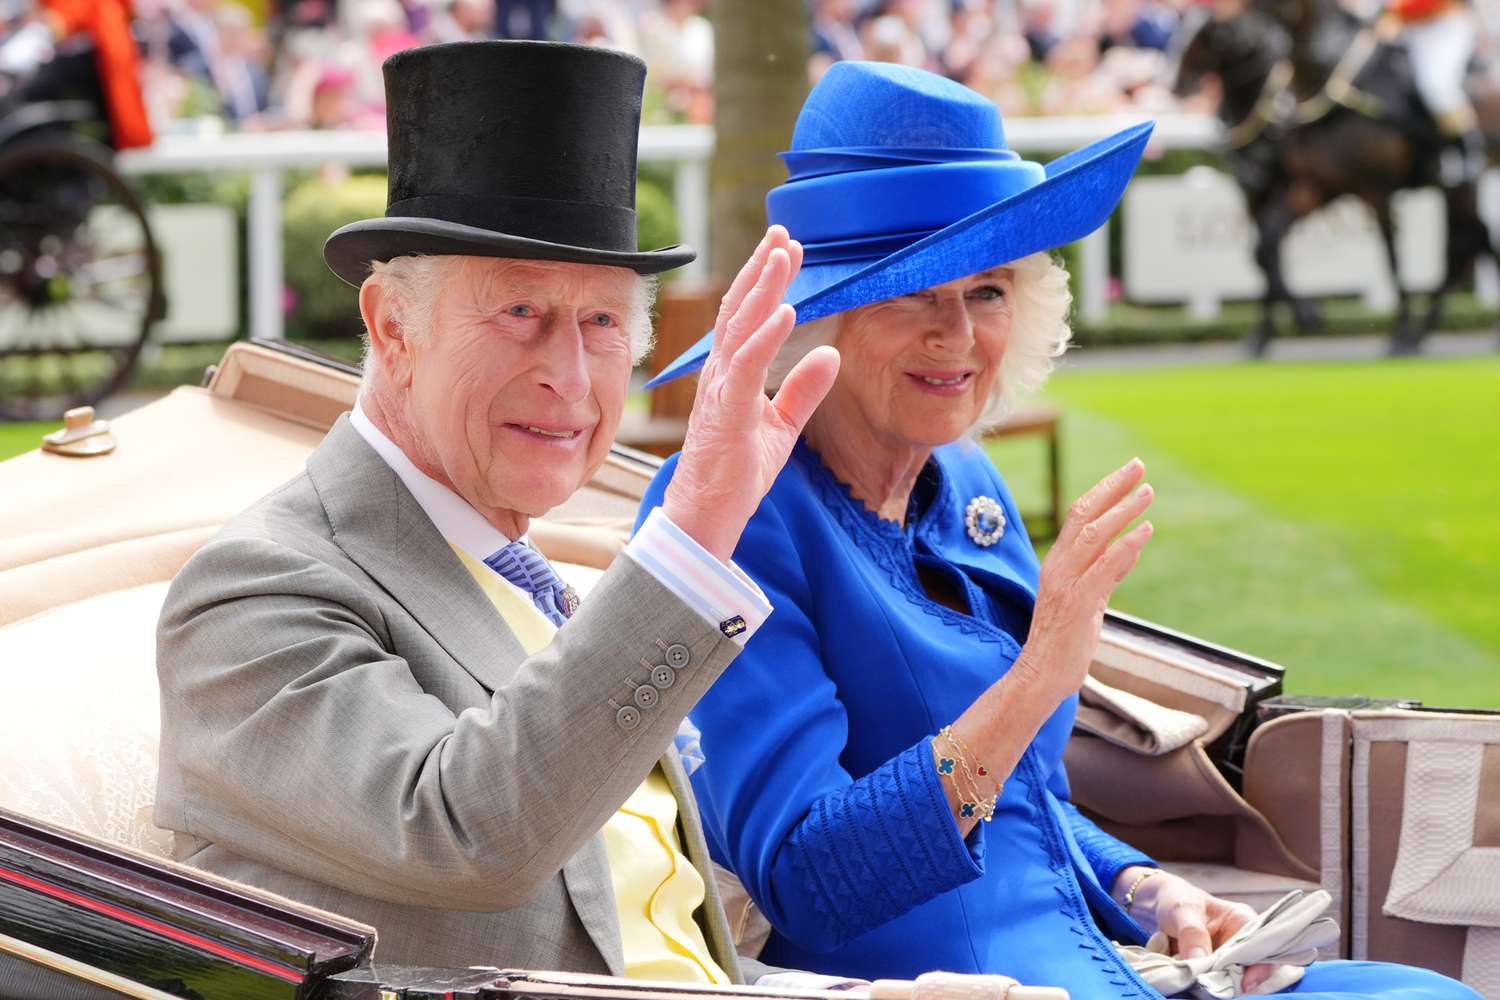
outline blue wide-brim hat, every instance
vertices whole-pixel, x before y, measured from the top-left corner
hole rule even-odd
[[[1145,149],[1153,123],[1133,126],[1043,165],[1023,160],[1007,147],[998,108],[980,94],[934,73],[894,64],[848,61],[833,64],[810,93],[798,117],[790,151],[782,153],[790,178],[767,195],[767,216],[804,245],[804,264],[785,295],[801,323],[941,284],[1078,240],[1101,226],[1116,206]],[[711,332],[647,383],[650,388],[701,369],[713,343]]]

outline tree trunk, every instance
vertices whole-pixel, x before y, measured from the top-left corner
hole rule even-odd
[[[715,38],[715,67],[714,72],[716,145],[711,167],[709,272],[727,282],[756,247],[767,226],[764,204],[766,193],[787,177],[777,153],[789,148],[795,119],[808,90],[807,64],[809,23],[806,0],[709,0]]]

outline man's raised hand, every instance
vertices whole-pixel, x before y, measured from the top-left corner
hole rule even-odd
[[[774,398],[767,399],[764,389],[769,366],[797,322],[793,308],[782,301],[801,264],[802,249],[780,225],[771,227],[725,295],[715,323],[713,344],[701,374],[680,462],[663,500],[662,509],[675,524],[715,556],[728,562],[745,526],[784,465],[804,425],[834,383],[840,362],[833,347],[814,348],[788,375]]]

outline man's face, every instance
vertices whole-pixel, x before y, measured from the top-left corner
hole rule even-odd
[[[427,336],[409,344],[412,380],[406,402],[408,420],[429,462],[467,502],[483,513],[499,509],[537,517],[570,497],[604,461],[619,425],[632,364],[630,326],[637,304],[640,279],[630,270],[609,266],[467,257],[450,270],[427,320]]]

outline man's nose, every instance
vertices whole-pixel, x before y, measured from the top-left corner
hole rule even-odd
[[[588,397],[591,385],[582,334],[571,317],[558,316],[549,321],[539,348],[540,356],[537,368],[539,382],[567,402],[574,404]]]

